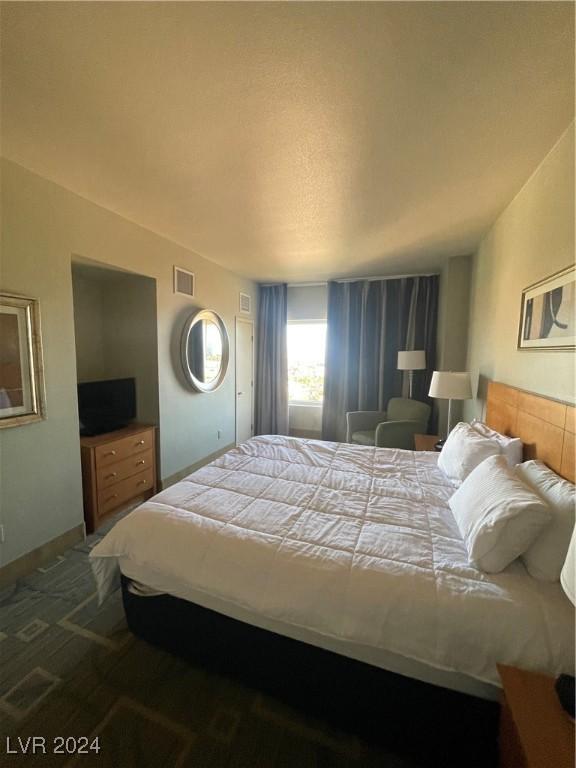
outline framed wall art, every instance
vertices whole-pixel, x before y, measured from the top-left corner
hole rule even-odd
[[[521,315],[518,339],[518,349],[547,350],[568,350],[576,348],[576,331],[575,327],[576,311],[576,266],[571,266],[528,287],[522,292]]]
[[[12,427],[31,423],[45,418],[45,401],[39,305],[36,299],[0,293],[0,428]]]

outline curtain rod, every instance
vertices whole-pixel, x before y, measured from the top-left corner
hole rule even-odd
[[[328,281],[301,282],[287,283],[288,287],[310,287],[325,286],[329,282],[343,283],[361,281],[375,281],[392,280],[417,277],[426,277],[440,275],[439,271],[430,273],[407,274],[387,276],[338,278]],[[267,283],[263,286],[274,285],[271,283]]]
[[[415,277],[426,277],[439,275],[439,272],[434,272],[432,273],[427,273],[407,274],[387,276],[367,277],[356,277],[335,279],[334,282],[338,282],[342,283],[360,281],[379,281],[401,279]]]

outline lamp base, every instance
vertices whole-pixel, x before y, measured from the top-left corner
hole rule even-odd
[[[566,674],[562,674],[557,677],[555,684],[555,689],[562,708],[567,712],[570,717],[574,720],[575,716],[575,679],[573,676]]]

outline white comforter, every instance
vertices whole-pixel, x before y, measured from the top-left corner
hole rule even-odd
[[[131,563],[175,582],[286,624],[308,628],[316,633],[406,656],[432,666],[461,673],[497,685],[496,661],[555,673],[574,670],[573,608],[558,584],[540,583],[529,576],[519,560],[499,575],[485,575],[468,563],[465,547],[446,501],[454,490],[437,468],[435,454],[366,447],[274,436],[253,438],[155,497],[121,520],[90,554],[101,597],[112,587],[120,563]]]

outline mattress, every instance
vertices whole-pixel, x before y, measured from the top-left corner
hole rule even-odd
[[[390,658],[411,660],[419,667],[470,678],[491,685],[498,685],[497,662],[558,674],[574,672],[573,608],[558,584],[540,582],[530,577],[519,560],[497,576],[482,573],[468,562],[465,547],[447,502],[454,489],[437,467],[437,455],[275,436],[253,438],[149,500],[120,521],[92,551],[91,559],[101,598],[117,586],[119,571],[151,588],[210,607],[237,618],[333,649],[390,669]]]

